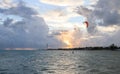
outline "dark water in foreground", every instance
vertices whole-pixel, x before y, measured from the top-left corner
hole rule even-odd
[[[84,50],[76,51],[72,52],[72,49],[71,51],[67,51],[61,50],[60,51],[54,50],[53,51],[47,50],[45,51],[42,50],[38,51],[0,51],[0,74],[120,74],[120,51],[82,51]]]

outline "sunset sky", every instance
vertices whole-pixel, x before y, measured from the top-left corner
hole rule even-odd
[[[118,0],[0,0],[0,48],[47,48],[47,46],[50,48],[72,48],[77,47],[96,46],[107,46],[113,43],[120,46],[120,1]],[[90,22],[89,23],[88,29],[86,26],[84,22],[86,21]]]

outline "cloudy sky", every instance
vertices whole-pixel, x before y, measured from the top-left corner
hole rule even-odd
[[[76,47],[95,46],[107,46],[113,43],[120,46],[120,1],[118,0],[0,0],[0,48],[48,48],[46,47],[53,48],[71,48]],[[87,28],[85,24],[84,25],[84,21],[88,21],[89,23],[89,27]]]

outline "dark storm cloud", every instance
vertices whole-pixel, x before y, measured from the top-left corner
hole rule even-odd
[[[4,26],[7,27],[12,23],[13,19],[7,18],[3,23]]]
[[[34,15],[38,14],[35,10],[31,8],[26,6],[24,3],[25,2],[20,2],[16,7],[12,7],[8,9],[4,9],[2,8],[0,9],[0,13],[3,13],[7,15],[11,14],[12,15],[18,15],[22,17],[29,18],[33,17],[31,16]]]
[[[95,19],[99,19],[103,20],[103,23],[98,24],[104,26],[115,25],[120,25],[120,12],[119,14],[120,10],[119,11],[120,7],[120,4],[119,6],[120,2],[119,0],[108,0],[110,1],[103,0],[99,0],[98,4],[97,4],[93,13],[91,14],[95,15],[93,16],[97,18]]]
[[[77,8],[77,13],[86,17],[88,22],[89,22],[90,26],[89,24],[88,30],[89,34],[93,36],[101,36],[99,39],[99,37],[97,38],[89,39],[88,42],[86,40],[85,43],[86,43],[89,45],[94,46],[94,45],[98,46],[99,45],[103,46],[107,46],[113,43],[117,44],[115,45],[120,45],[120,33],[119,35],[120,31],[120,1],[118,0],[99,0],[96,5],[92,6],[93,8],[94,6],[94,10],[91,10],[88,8],[81,7]],[[102,27],[107,28],[105,29],[109,31],[109,32],[102,31],[103,28],[102,28],[98,30],[98,27]],[[111,29],[112,30],[114,29],[115,31],[110,32]],[[82,43],[84,44],[84,42]]]
[[[26,6],[24,2],[23,1],[19,1],[17,5],[12,7],[12,6],[8,8],[0,8],[0,13],[5,15],[6,16],[12,15],[17,16],[18,16],[23,19],[19,20],[16,21],[15,17],[14,19],[10,17],[11,18],[7,17],[4,21],[1,17],[2,21],[2,23],[0,23],[0,48],[42,48],[40,49],[45,48],[47,48],[47,44],[49,44],[50,47],[55,48],[60,47],[62,43],[53,37],[51,39],[48,34],[48,27],[45,22],[43,18],[41,17],[36,16],[40,14],[34,9],[34,8]]]
[[[104,23],[102,24],[103,26],[114,25],[120,25],[120,14],[119,13],[115,11],[116,12],[108,13],[104,16],[103,17]]]
[[[15,48],[22,47],[20,48],[25,47],[33,47],[38,48],[38,47],[42,48],[46,48],[46,46],[48,39],[47,40],[48,32],[48,27],[45,22],[43,18],[41,17],[34,16],[39,14],[32,8],[28,7],[22,2],[20,2],[16,7],[6,8],[8,9],[0,8],[0,13],[1,13],[7,16],[8,15],[12,15],[19,16],[23,19],[20,21],[15,21],[15,19],[9,18],[8,18],[3,21],[3,25],[1,22],[0,29],[0,48]]]
[[[41,22],[45,22],[40,20],[42,18],[36,18],[35,17],[34,21],[32,20],[26,20],[27,23],[23,24],[25,22],[21,21],[20,23],[20,21],[10,25],[11,26],[1,26],[0,29],[0,47],[42,47],[40,48],[45,47],[47,39],[47,32],[48,34],[47,26],[45,26],[45,23],[41,23]],[[37,19],[39,20],[35,20],[36,19]]]
[[[105,26],[110,26],[115,25],[119,26],[120,24],[120,1],[118,0],[108,0],[110,1],[106,0],[99,0],[96,5],[92,6],[93,8],[94,6],[94,10],[91,10],[87,8],[83,7],[77,7],[77,13],[86,17],[90,25],[88,28],[88,32],[92,33],[93,32],[97,32],[96,27],[96,25]],[[103,22],[95,22],[99,20],[100,20]]]

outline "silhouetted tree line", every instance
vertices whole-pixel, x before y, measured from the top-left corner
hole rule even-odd
[[[111,46],[105,47],[87,47],[75,48],[65,48],[53,49],[47,49],[50,50],[116,50],[120,49],[120,47],[119,47],[114,44],[109,45]]]

